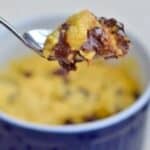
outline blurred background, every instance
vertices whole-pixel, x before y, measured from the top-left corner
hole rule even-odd
[[[4,17],[13,22],[21,20],[27,17],[34,16],[46,15],[50,14],[67,14],[81,9],[85,9],[85,8],[89,9],[98,15],[101,16],[116,17],[123,22],[124,22],[128,25],[129,25],[135,28],[133,28],[146,43],[150,45],[149,42],[149,36],[150,30],[149,32],[150,20],[150,4],[149,0],[142,0],[140,1],[134,0],[84,0],[81,1],[77,0],[27,0],[0,0],[0,15]]]
[[[150,35],[150,1],[148,0],[143,0],[139,1],[135,0],[123,0],[125,1],[119,0],[72,0],[0,0],[0,16],[4,17],[5,18],[14,24],[15,22],[19,22],[29,17],[37,16],[41,17],[45,15],[47,16],[50,15],[67,15],[81,9],[89,9],[95,13],[98,16],[114,17],[116,18],[125,24],[128,29],[128,27],[139,36],[144,43],[144,44],[150,48],[150,41],[149,43],[150,38],[149,33]],[[150,119],[148,122],[146,135],[147,139],[145,143],[145,149],[143,150],[149,150],[150,148]]]

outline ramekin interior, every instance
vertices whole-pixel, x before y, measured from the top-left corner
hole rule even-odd
[[[77,125],[66,125],[68,126],[62,125],[59,126],[43,125],[31,123],[25,121],[19,120],[15,118],[11,117],[3,112],[0,113],[0,119],[5,121],[13,125],[27,129],[31,130],[35,130],[45,132],[64,133],[71,133],[86,132],[94,130],[101,129],[111,126],[120,122],[128,118],[136,113],[145,105],[149,102],[150,96],[150,89],[149,82],[150,80],[148,80],[144,91],[142,95],[137,101],[137,102],[130,107],[123,111],[113,116],[109,117],[105,119],[100,120],[88,123],[81,124]],[[148,48],[144,45],[142,43],[142,39],[139,38],[136,34],[131,32],[133,30],[129,29],[129,37],[130,35],[131,39],[134,39],[134,43],[136,44],[136,48],[138,46],[142,53],[142,60],[144,61],[148,72],[148,66],[150,66],[150,52],[148,52]],[[20,27],[27,27],[31,25],[33,28],[37,26],[42,22],[40,26],[44,25],[44,22],[48,22],[52,16],[48,16],[42,17],[39,20],[39,16],[33,18],[22,21],[21,24],[19,24],[15,25],[19,28]],[[5,39],[5,34],[9,34],[4,29],[0,35],[0,37],[4,37]],[[55,18],[53,15],[54,20],[56,20],[56,25],[58,20],[59,23],[61,19],[62,21],[64,17],[62,17],[59,21],[59,17],[55,16]],[[148,73],[148,76],[150,76],[150,73]],[[31,24],[35,23],[34,24],[34,25]]]

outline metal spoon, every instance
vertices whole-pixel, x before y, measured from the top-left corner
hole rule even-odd
[[[25,45],[29,48],[33,50],[38,54],[43,57],[42,53],[45,41],[47,37],[51,32],[51,30],[41,29],[36,29],[28,31],[23,34],[18,33],[14,27],[9,23],[4,18],[0,17],[0,24],[1,24],[9,30],[14,35]],[[52,60],[54,59],[53,57]]]

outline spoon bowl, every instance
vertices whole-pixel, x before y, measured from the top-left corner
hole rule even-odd
[[[38,54],[43,57],[43,52],[44,44],[47,38],[47,37],[51,32],[51,30],[41,29],[36,29],[25,32],[23,35],[18,32],[17,31],[8,21],[1,17],[0,18],[0,24],[1,24],[7,29],[15,36],[26,46],[34,51]],[[53,58],[52,59],[53,61]]]
[[[51,30],[41,29],[33,29],[35,30],[31,30],[29,31],[24,33],[23,36],[23,37],[26,42],[27,44],[28,42],[27,46],[32,49],[39,54],[42,55],[42,51],[44,47],[44,44],[48,35],[51,33]]]

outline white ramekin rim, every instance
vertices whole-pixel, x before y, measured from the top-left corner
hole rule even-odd
[[[31,123],[25,121],[19,120],[6,114],[3,112],[0,113],[0,120],[3,120],[9,123],[18,127],[23,128],[29,130],[33,130],[42,132],[55,133],[63,133],[63,134],[87,132],[97,130],[103,129],[119,123],[127,119],[131,116],[132,116],[138,112],[149,102],[150,98],[150,86],[148,86],[143,94],[137,101],[137,102],[130,107],[123,111],[113,116],[109,117],[108,118],[96,121],[83,124],[75,125],[71,125],[63,126],[65,125],[59,126],[43,125],[39,124]],[[146,44],[144,44],[144,47],[142,43],[144,43],[135,32],[134,33],[130,34],[136,39],[138,43],[142,44],[142,48],[143,46],[145,50],[149,50],[148,49],[149,46],[146,46]],[[31,18],[26,21],[21,21],[24,23],[19,23],[21,24],[16,23],[18,26],[25,25],[25,24],[39,20],[39,16],[36,17],[32,18]],[[51,17],[56,17],[61,15],[51,15],[49,16],[44,16],[42,20],[47,19]],[[130,27],[128,31],[135,31],[133,29],[130,25]],[[149,58],[150,60],[150,53],[149,53],[145,51]],[[6,32],[2,33],[5,34],[5,33]]]

